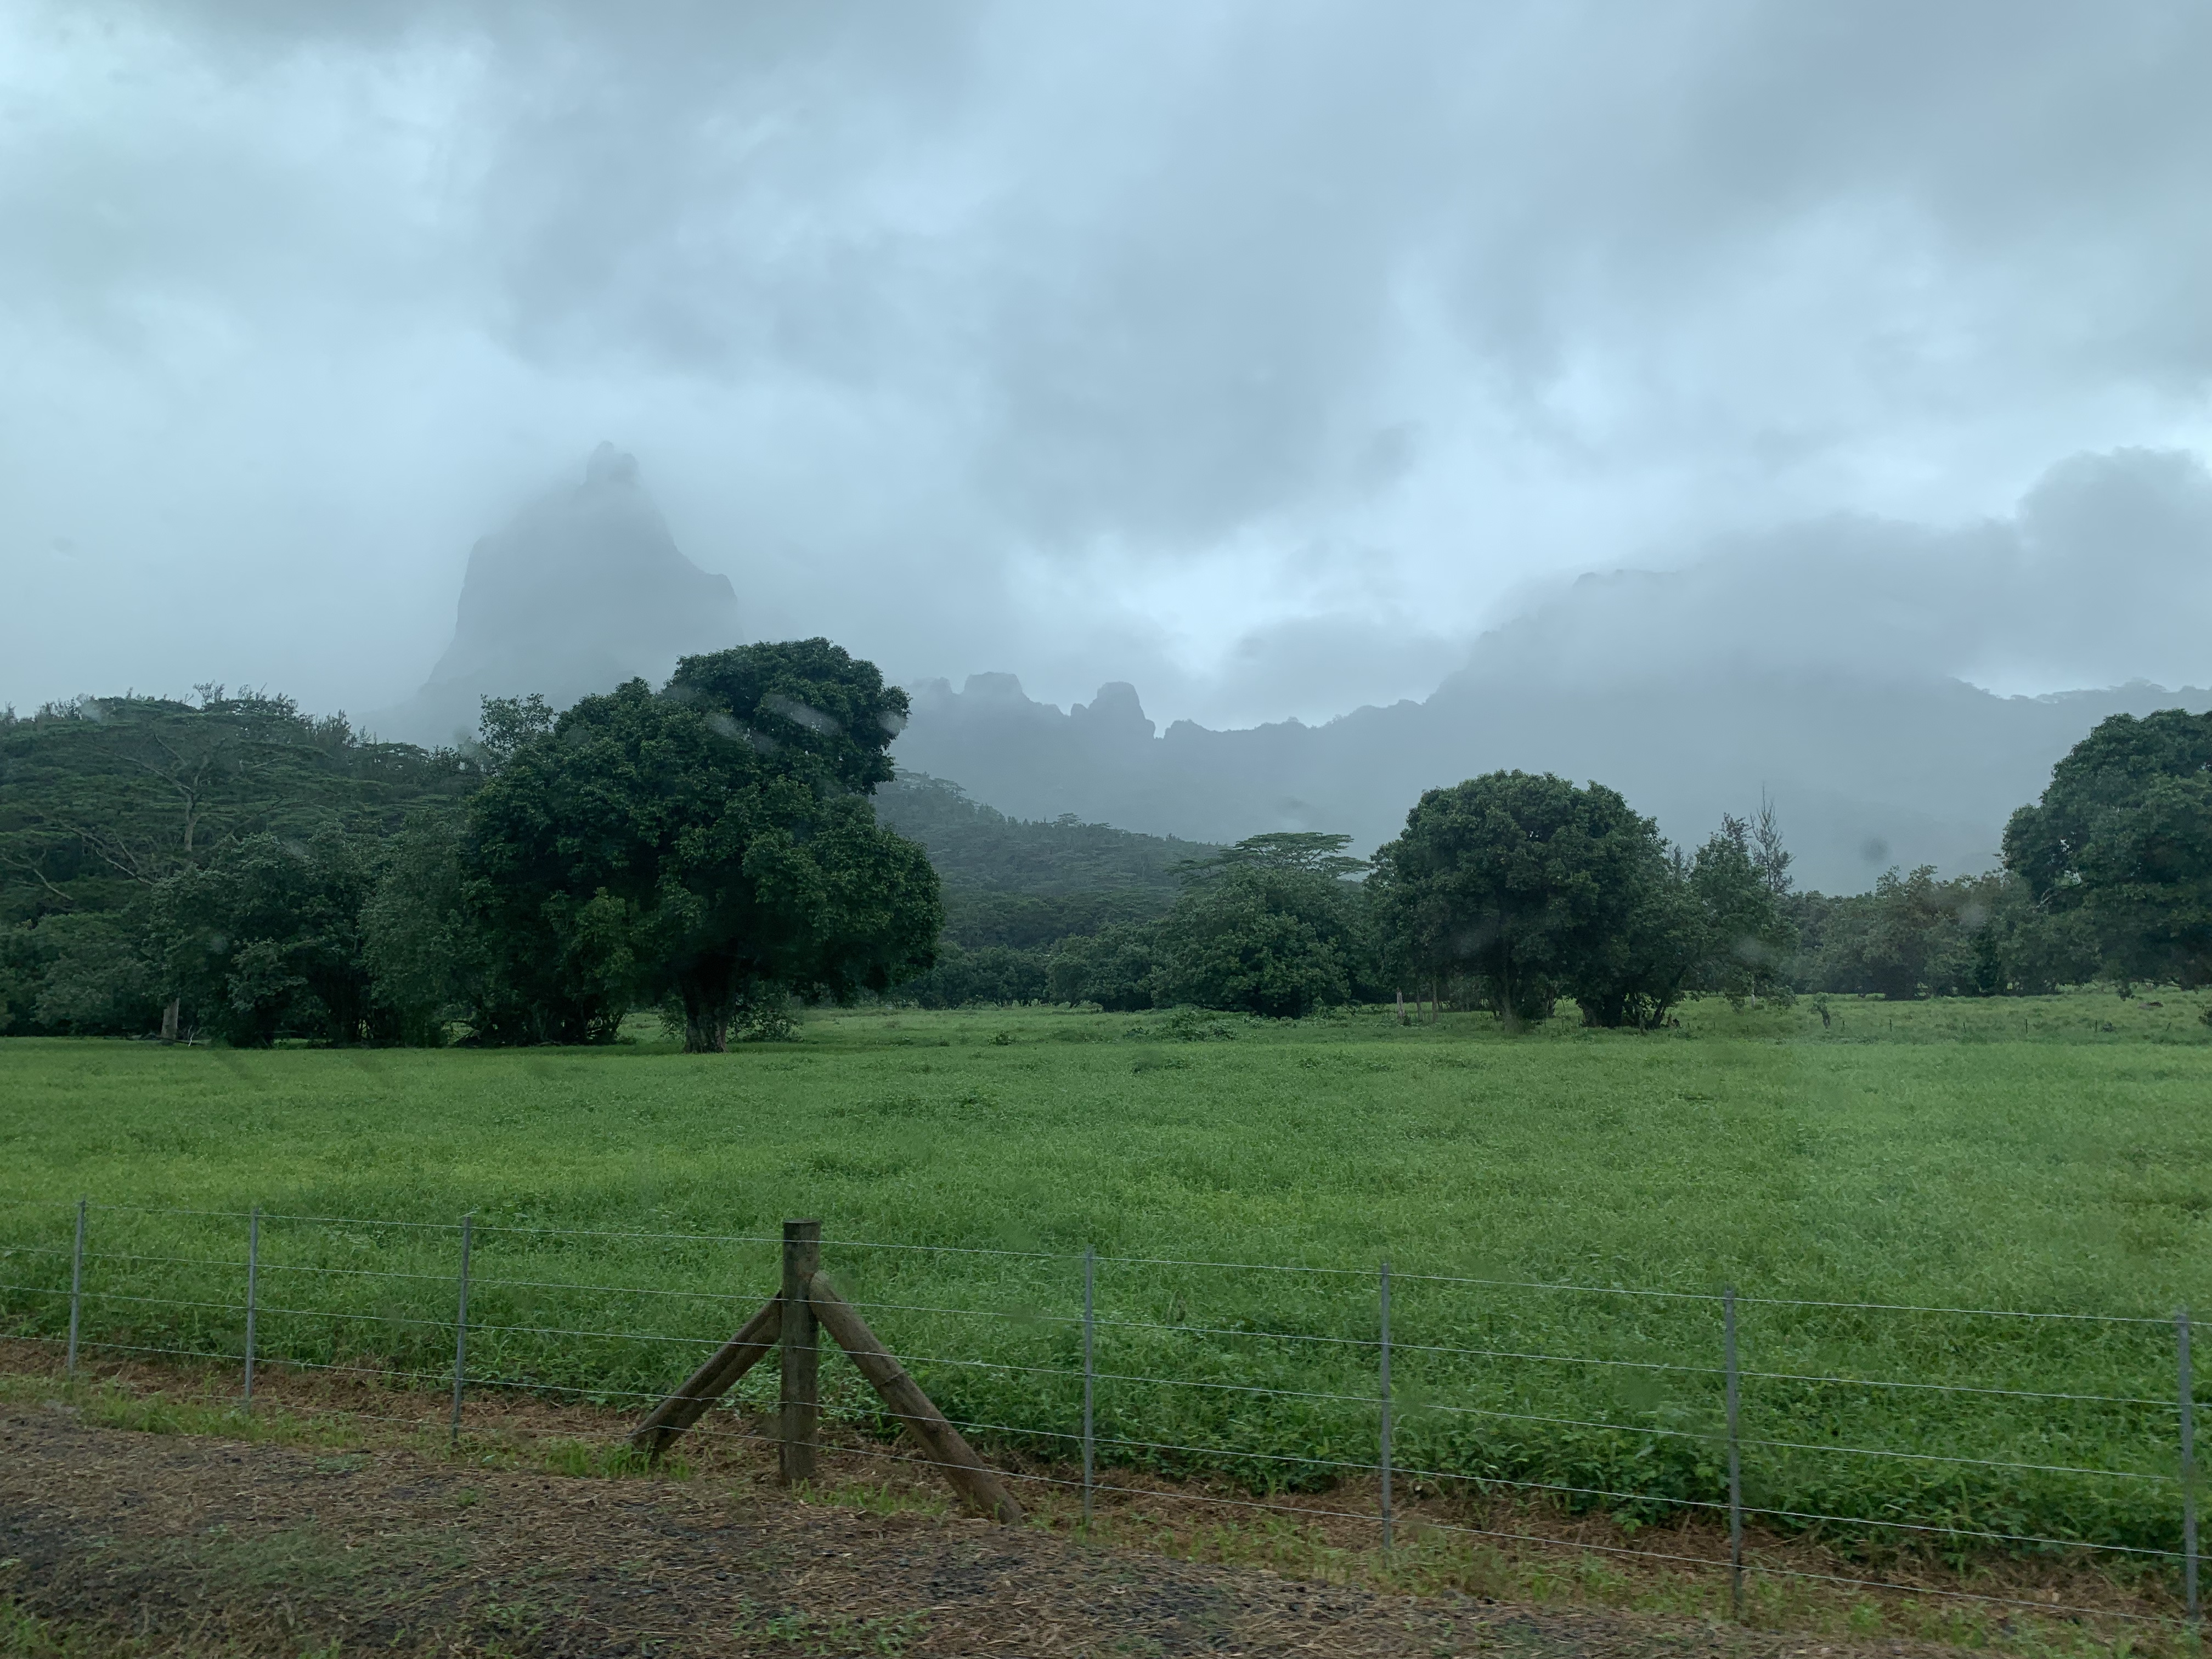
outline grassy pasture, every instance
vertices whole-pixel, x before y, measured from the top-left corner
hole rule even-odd
[[[91,1195],[90,1340],[234,1355],[247,1206],[264,1206],[259,1349],[269,1359],[397,1365],[434,1383],[450,1363],[456,1218],[477,1216],[471,1375],[621,1400],[665,1388],[775,1285],[775,1225],[787,1215],[821,1216],[831,1270],[948,1410],[999,1443],[1064,1456],[1077,1419],[1081,1250],[1098,1249],[1099,1422],[1108,1462],[1233,1469],[1255,1485],[1326,1486],[1334,1466],[1373,1460],[1376,1263],[1391,1261],[1401,1468],[1709,1503],[1722,1498],[1719,1286],[1741,1290],[1747,1501],[1767,1509],[2164,1548],[2178,1540],[2172,1310],[2212,1304],[2212,1036],[2197,1000],[2154,993],[1988,1002],[1755,1010],[1693,1005],[1680,1031],[1646,1037],[1556,1028],[1510,1038],[1477,1015],[1406,1030],[1379,1012],[1281,1028],[1222,1022],[1225,1040],[1175,1041],[1164,1018],[1047,1012],[823,1014],[797,1043],[689,1058],[653,1042],[592,1052],[243,1052],[23,1039],[0,1047],[0,1314],[19,1333],[59,1334],[71,1203]],[[1790,1299],[2126,1316],[2060,1322],[1786,1304]],[[2131,1404],[1860,1385],[1867,1382],[2122,1396]],[[1298,1273],[1161,1264],[1152,1258],[1336,1269]],[[1612,1512],[1657,1518],[1666,1506],[1599,1497]],[[1887,1542],[1930,1535],[1829,1526]]]

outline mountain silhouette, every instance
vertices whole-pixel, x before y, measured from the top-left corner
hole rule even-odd
[[[384,737],[448,744],[475,731],[482,696],[543,693],[557,708],[635,676],[661,681],[681,655],[739,644],[739,607],[729,578],[702,570],[681,552],[640,481],[635,458],[603,441],[586,462],[581,483],[549,494],[525,507],[507,528],[478,540],[470,556],[452,641],[421,690],[405,703],[363,721]]]

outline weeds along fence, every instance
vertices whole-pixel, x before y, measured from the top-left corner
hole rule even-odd
[[[1696,1515],[1731,1529],[1737,1575],[1786,1571],[1743,1553],[1742,1532],[1818,1534],[1868,1561],[1870,1584],[1890,1554],[2086,1560],[2159,1588],[2197,1616],[2197,1537],[2189,1319],[1915,1306],[1438,1274],[1387,1267],[1273,1264],[913,1244],[840,1237],[833,1224],[821,1249],[828,1275],[970,1442],[1013,1464],[1006,1477],[1110,1504],[1133,1472],[1218,1478],[1189,1492],[1199,1501],[1265,1512],[1298,1493],[1296,1514],[1370,1522],[1385,1547],[1410,1504],[1425,1528],[1553,1546],[1565,1540],[1474,1523],[1480,1509],[1431,1499],[1528,1496],[1643,1526]],[[392,1418],[460,1431],[471,1400],[507,1390],[644,1413],[781,1286],[781,1237],[564,1227],[469,1217],[439,1222],[84,1204],[0,1206],[0,1332],[46,1346],[59,1370],[128,1358],[235,1366],[241,1407],[273,1366],[386,1389]],[[774,1439],[775,1364],[755,1369],[693,1434]],[[823,1413],[889,1438],[898,1425],[850,1369],[824,1357]],[[1714,1565],[1711,1557],[1583,1542],[1569,1547]]]

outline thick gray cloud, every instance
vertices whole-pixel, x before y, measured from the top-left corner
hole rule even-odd
[[[1241,722],[1419,694],[1534,580],[1630,563],[1681,562],[1833,513],[1834,593],[1877,586],[1910,610],[1911,522],[1946,554],[2077,451],[2212,449],[2212,102],[2200,94],[2212,16],[2191,1],[1822,7],[1717,0],[1632,8],[1533,0],[1502,5],[576,5],[14,7],[0,21],[0,699],[219,678],[274,682],[321,706],[390,704],[420,683],[447,641],[467,548],[609,438],[635,453],[684,552],[731,577],[754,634],[831,633],[903,678],[1001,668],[1060,702],[1131,679],[1155,715]],[[2060,559],[2083,592],[2061,620],[2015,611],[1960,649],[1955,594],[1928,610],[1945,665],[2020,690],[2129,678],[2208,678],[2180,607],[2136,602],[2160,527],[2112,516],[2116,493],[2062,468],[2035,490],[1993,572]]]
[[[1680,570],[1595,572],[1522,598],[1515,623],[1480,642],[1475,663],[1492,682],[1597,688],[1723,675],[1747,681],[1825,675],[1869,684],[1948,677],[2011,694],[2147,681],[2172,688],[2212,684],[2212,471],[2188,452],[2127,451],[2075,456],[2048,470],[2009,514],[1944,529],[1844,514],[1737,538]]]

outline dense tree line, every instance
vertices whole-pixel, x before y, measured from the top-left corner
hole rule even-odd
[[[2040,801],[2015,811],[2005,832],[2002,868],[1983,875],[1938,880],[1930,867],[1884,873],[1870,893],[1838,897],[1803,895],[1790,908],[1802,939],[1792,975],[1802,988],[1891,996],[2039,994],[2102,979],[2122,986],[2158,981],[2194,989],[2212,982],[2212,716],[2172,710],[2108,718],[2059,763]]]
[[[1350,857],[1345,836],[1282,832],[1216,848],[1085,823],[1012,822],[935,779],[894,776],[887,753],[907,707],[872,666],[818,639],[688,658],[659,691],[635,681],[557,714],[538,698],[488,701],[477,740],[455,751],[378,743],[279,698],[204,686],[197,701],[87,700],[0,720],[0,1032],[193,1034],[250,1045],[301,1036],[332,1042],[604,1042],[639,1008],[658,1008],[693,1050],[787,1029],[786,1001],[892,994],[930,1006],[1046,1000],[1128,1010],[1188,1006],[1286,1018],[1405,991],[1527,1023],[1571,1005],[1593,1026],[1653,1028],[1693,994],[1752,1001],[1820,990],[1899,997],[2037,993],[2087,981],[2212,983],[2212,714],[2109,719],[2060,763],[2042,799],[2014,815],[1999,871],[1942,881],[1929,868],[1886,872],[1867,894],[1797,892],[1775,812],[1728,819],[1694,849],[1673,846],[1610,788],[1499,771],[1425,794],[1371,861]]]
[[[1671,847],[1613,790],[1516,772],[1492,774],[1425,794],[1358,881],[1342,836],[1267,836],[1178,866],[1185,890],[1157,915],[1087,927],[1025,953],[1018,974],[969,981],[975,999],[1087,1000],[1113,1010],[1195,1005],[1285,1015],[1409,988],[1518,1022],[1549,1018],[1565,1000],[1592,1025],[1652,1027],[1690,994],[1747,1001],[1827,991],[1895,997],[2040,994],[2094,980],[2212,984],[2212,717],[2176,711],[2105,720],[2058,765],[2041,800],[2014,815],[2000,870],[1942,881],[1931,867],[1885,872],[1867,894],[1798,892],[1772,805],[1749,819],[1729,817],[1694,850]]]
[[[906,713],[906,698],[871,665],[818,639],[688,658],[659,692],[636,680],[557,714],[538,699],[488,702],[481,739],[465,753],[368,743],[340,720],[311,720],[283,698],[229,697],[209,687],[196,704],[146,700],[74,703],[0,723],[0,1030],[72,1032],[198,1031],[242,1044],[302,1035],[330,1042],[439,1042],[456,1028],[483,1042],[606,1042],[633,1009],[658,1006],[692,1049],[720,1048],[733,1029],[772,1029],[789,996],[849,1001],[927,969],[941,920],[937,878],[922,848],[878,823],[866,796],[891,775],[886,751]]]

